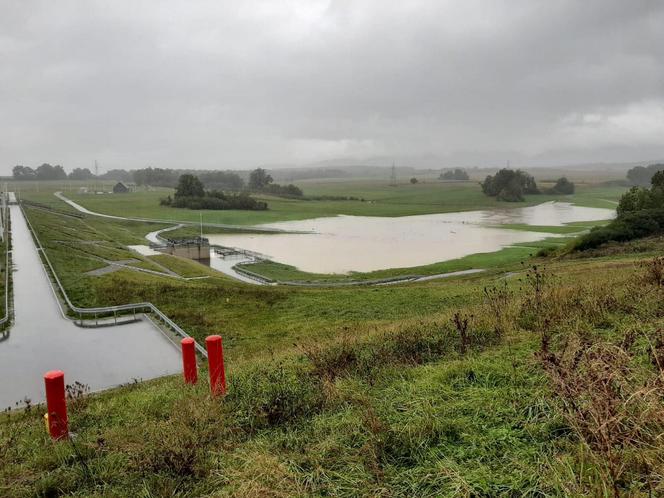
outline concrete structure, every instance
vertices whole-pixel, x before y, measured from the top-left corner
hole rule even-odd
[[[208,239],[204,238],[194,238],[196,239],[174,240],[169,240],[167,244],[161,245],[150,245],[153,249],[163,253],[173,255],[203,262],[204,264],[209,265],[210,255],[210,245]]]

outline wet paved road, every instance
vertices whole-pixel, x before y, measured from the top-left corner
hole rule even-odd
[[[65,373],[65,381],[70,384],[76,381],[89,385],[92,392],[139,379],[148,379],[181,371],[180,356],[175,346],[148,321],[94,329],[81,328],[63,317],[28,229],[27,224],[18,206],[11,206],[13,257],[14,270],[13,277],[15,321],[8,333],[0,337],[0,409],[10,406],[27,396],[34,403],[43,401],[43,374],[50,369],[62,369]]]

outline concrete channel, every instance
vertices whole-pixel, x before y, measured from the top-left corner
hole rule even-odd
[[[82,328],[64,316],[20,207],[10,206],[12,246],[14,322],[10,329],[0,334],[0,409],[19,406],[28,398],[32,404],[42,402],[44,398],[43,375],[47,370],[58,369],[65,371],[65,380],[69,385],[77,381],[87,386],[93,392],[138,380],[145,380],[179,372],[181,368],[179,353],[174,343],[150,321],[145,318],[135,322],[99,328]]]

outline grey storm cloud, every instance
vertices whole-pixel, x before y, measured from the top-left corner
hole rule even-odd
[[[299,164],[340,157],[431,155],[459,162],[483,159],[503,162],[512,155],[526,163],[564,160],[623,161],[664,156],[664,2],[643,0],[519,0],[386,2],[377,0],[302,1],[57,1],[5,0],[0,7],[0,173],[6,173],[16,164],[60,163],[67,168],[90,165],[96,158],[105,168],[164,167],[247,168],[260,164]]]

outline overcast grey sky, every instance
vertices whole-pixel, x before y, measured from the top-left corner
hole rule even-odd
[[[656,0],[476,0],[206,1],[1,0],[0,13],[0,173],[8,173],[13,165],[62,164],[67,169],[90,165],[97,158],[103,168],[167,167],[246,168],[261,164],[299,164],[340,157],[440,156],[443,163],[512,162],[525,165],[561,162],[642,160],[664,156],[664,2]]]

